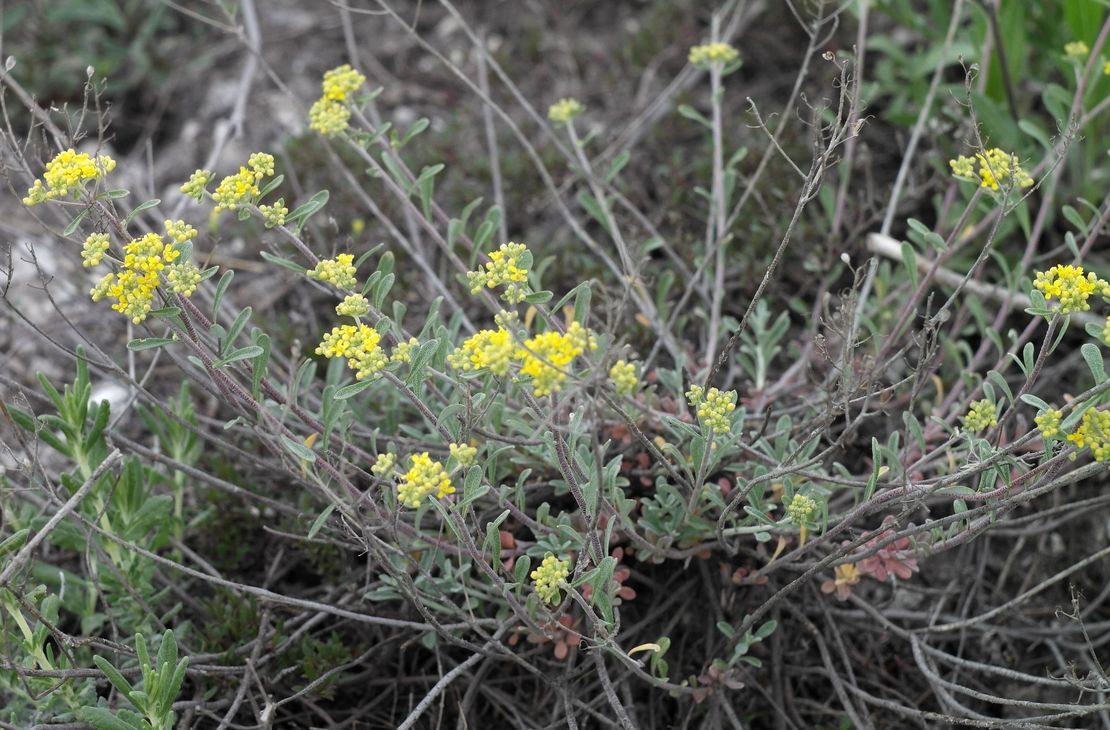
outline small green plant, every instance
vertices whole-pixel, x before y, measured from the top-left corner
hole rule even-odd
[[[92,660],[108,679],[112,686],[134,707],[134,711],[122,708],[114,712],[102,706],[84,707],[79,715],[98,730],[172,730],[176,725],[176,713],[172,708],[186,676],[189,663],[189,657],[179,657],[176,640],[172,631],[167,630],[163,635],[156,655],[152,659],[146,641],[142,634],[135,635],[135,649],[142,681],[135,687],[112,662],[98,655]]]

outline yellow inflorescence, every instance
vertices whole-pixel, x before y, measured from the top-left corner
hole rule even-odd
[[[787,513],[793,522],[799,525],[804,525],[815,513],[817,509],[817,502],[813,499],[801,494],[795,494],[787,508]]]
[[[474,463],[474,460],[477,453],[477,448],[468,444],[458,443],[450,443],[449,446],[450,455],[455,458],[459,465],[465,467],[469,466]]]
[[[217,204],[215,209],[217,213],[223,210],[236,210],[253,202],[261,193],[259,183],[266,177],[274,174],[274,159],[272,155],[260,152],[251,154],[247,166],[241,166],[238,172],[223,179],[212,194],[213,199]]]
[[[567,124],[577,116],[583,112],[585,108],[578,100],[571,98],[564,98],[549,107],[548,118],[557,125],[562,126]]]
[[[1085,274],[1082,266],[1058,265],[1043,272],[1038,272],[1034,280],[1034,287],[1042,292],[1047,300],[1054,298],[1060,299],[1059,313],[1068,314],[1089,310],[1090,306],[1087,300],[1091,295],[1096,293],[1105,297],[1110,297],[1110,284],[1092,272]]]
[[[1071,442],[1079,449],[1090,448],[1093,457],[1098,461],[1102,462],[1110,460],[1110,410],[1100,411],[1092,408],[1085,412],[1081,421],[1075,432],[1067,436],[1067,440]]]
[[[988,399],[982,399],[972,403],[967,414],[963,418],[965,428],[970,432],[978,432],[997,425],[997,419],[996,408],[993,402]]]
[[[351,110],[343,103],[325,98],[320,98],[310,107],[309,116],[310,128],[327,137],[334,137],[348,129]]]
[[[1108,316],[1102,330],[1101,335],[1102,341],[1110,346],[1110,316]]]
[[[635,364],[622,360],[618,360],[611,368],[609,372],[609,377],[610,381],[618,395],[629,395],[635,392],[639,386],[639,381]]]
[[[339,135],[348,128],[351,111],[349,105],[352,96],[366,81],[365,76],[348,65],[344,64],[325,73],[322,82],[323,95],[311,107],[309,113],[310,128],[328,137]]]
[[[723,66],[733,63],[740,57],[737,50],[729,44],[720,42],[695,46],[690,49],[688,59],[691,64],[704,68],[716,64]]]
[[[489,253],[490,261],[471,272],[466,272],[472,294],[477,294],[484,287],[492,289],[503,285],[505,289],[501,296],[503,300],[511,304],[517,304],[524,300],[527,293],[526,288],[528,269],[521,265],[521,259],[528,250],[524,244],[511,242],[501,245],[498,250]]]
[[[202,277],[202,273],[192,261],[184,261],[173,264],[166,269],[166,278],[172,292],[188,297],[195,291]]]
[[[448,475],[443,466],[440,462],[432,460],[427,452],[410,456],[411,468],[406,472],[397,488],[397,496],[402,505],[412,508],[418,508],[425,497],[430,494],[435,493],[437,498],[441,499],[455,492]]]
[[[560,560],[552,553],[547,553],[540,566],[531,572],[530,576],[534,583],[536,592],[542,601],[552,605],[558,603],[560,596],[559,586],[569,575],[569,560]]]
[[[175,221],[169,220],[165,220],[164,226],[167,236],[177,243],[182,244],[196,237],[199,233],[195,228],[184,221],[180,220]]]
[[[86,153],[78,153],[71,148],[61,152],[48,163],[41,180],[36,180],[22,201],[25,205],[32,206],[48,200],[67,196],[80,189],[88,181],[100,179],[115,168],[116,164],[112,158],[103,155],[94,157]]]
[[[353,262],[354,258],[352,254],[340,254],[334,259],[320,260],[313,269],[307,272],[307,277],[331,284],[341,290],[351,290],[358,284],[355,277],[356,269]]]
[[[263,204],[258,206],[263,218],[263,223],[266,228],[274,228],[284,225],[287,216],[289,212],[288,208],[284,205],[282,200],[279,200],[272,205]]]
[[[83,245],[81,253],[84,267],[94,267],[100,264],[103,257],[109,249],[109,236],[105,233],[92,233],[86,239]]]
[[[1085,42],[1081,41],[1073,41],[1065,44],[1064,49],[1065,54],[1067,57],[1080,59],[1087,56],[1089,52],[1089,48]]]
[[[106,297],[117,300],[112,308],[131,318],[134,324],[142,322],[151,311],[155,292],[161,281],[160,274],[165,269],[172,289],[187,296],[191,294],[200,278],[199,270],[192,278],[192,288],[175,284],[179,272],[192,264],[174,264],[181,252],[156,233],[148,233],[140,238],[134,239],[124,247],[123,268],[117,273],[107,273],[89,293],[94,302]]]
[[[380,346],[380,336],[374,328],[365,324],[337,326],[324,335],[322,342],[315,348],[315,353],[329,359],[337,357],[347,358],[349,368],[355,371],[355,379],[360,380],[376,373],[388,363],[388,358]]]
[[[730,414],[734,411],[737,397],[737,391],[733,390],[723,392],[714,387],[710,388],[707,392],[700,386],[692,385],[685,395],[696,411],[697,416],[704,426],[719,435],[728,434],[731,428]]]
[[[347,64],[328,70],[324,75],[322,82],[323,97],[329,99],[337,101],[348,101],[351,94],[358,90],[366,81],[365,76]]]
[[[396,463],[396,455],[390,452],[386,452],[377,455],[375,462],[371,467],[371,472],[376,475],[382,477],[386,476],[392,472]]]
[[[502,327],[497,330],[482,330],[469,338],[448,356],[448,363],[454,368],[465,371],[470,370],[488,369],[496,375],[503,376],[507,374],[511,363],[517,349],[511,333]]]
[[[1033,184],[1033,178],[1020,166],[1018,156],[1010,154],[999,148],[994,148],[976,154],[974,158],[961,155],[948,162],[956,177],[977,180],[982,188],[998,191],[1004,181],[1011,179],[1018,188],[1027,188]]]
[[[182,193],[199,201],[203,198],[205,192],[208,185],[213,180],[214,176],[212,172],[205,170],[198,169],[192,174],[187,182],[181,185],[180,189]]]
[[[1054,409],[1048,409],[1035,416],[1034,421],[1038,428],[1043,439],[1048,440],[1060,434],[1060,427],[1063,414],[1060,410]]]
[[[337,314],[341,316],[360,317],[366,316],[370,310],[370,302],[362,295],[357,293],[348,295],[336,307]]]
[[[407,342],[399,342],[393,349],[390,355],[390,363],[411,363],[413,353],[420,344],[416,337],[411,337]]]
[[[574,359],[588,350],[593,350],[597,348],[596,338],[576,321],[570,324],[565,334],[554,332],[545,332],[524,342],[524,347],[517,352],[516,357],[521,360],[521,374],[532,377],[534,396],[541,397],[558,391],[566,377],[568,367]]]

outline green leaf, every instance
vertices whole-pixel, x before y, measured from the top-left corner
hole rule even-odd
[[[341,387],[335,392],[334,399],[338,401],[346,400],[360,393],[370,387],[375,382],[369,379],[365,379],[349,385]]]
[[[677,110],[680,115],[688,119],[695,121],[709,129],[712,129],[713,125],[711,121],[691,106],[689,105],[683,104],[678,106]]]
[[[134,689],[130,683],[114,666],[110,661],[98,655],[93,655],[93,663],[104,673],[106,677],[113,686],[130,701],[133,695]]]
[[[328,505],[318,517],[313,522],[307,534],[309,540],[313,539],[320,530],[323,527],[327,520],[336,509],[337,505],[333,503]]]
[[[275,255],[265,251],[261,251],[259,255],[265,260],[299,274],[304,274],[308,269],[295,263],[289,260]]]
[[[301,460],[309,462],[310,464],[315,462],[316,456],[315,452],[311,449],[303,444],[282,435],[281,440],[287,449]]]
[[[290,215],[286,217],[286,226],[292,222],[296,222],[295,231],[299,232],[310,217],[324,207],[330,196],[329,190],[322,190],[314,195],[310,200],[295,209]]]
[[[125,228],[133,221],[138,214],[144,211],[157,206],[161,203],[160,199],[155,198],[144,202],[135,207],[132,211],[124,220],[121,227]]]
[[[142,725],[133,725],[119,718],[108,709],[100,707],[84,707],[79,712],[81,719],[90,724],[97,730],[142,730]]]
[[[1040,411],[1049,410],[1051,407],[1046,401],[1032,394],[1025,393],[1021,396],[1020,400],[1036,408]]]
[[[1081,348],[1081,353],[1094,379],[1096,385],[1103,383],[1106,379],[1106,375],[1104,362],[1102,354],[1098,346],[1091,343],[1084,343]]]
[[[218,283],[214,294],[211,321],[215,324],[219,318],[219,308],[223,297],[234,276],[234,270],[228,269],[221,277]]]
[[[135,352],[157,348],[174,343],[176,340],[169,338],[156,338],[138,338],[130,340],[127,344],[128,349]]]
[[[74,217],[64,230],[62,235],[67,237],[75,232],[89,212],[88,207]]]
[[[257,357],[265,352],[261,346],[252,345],[232,351],[220,359],[213,362],[213,367],[220,368],[232,363]]]

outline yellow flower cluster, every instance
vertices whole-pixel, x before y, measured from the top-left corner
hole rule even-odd
[[[489,253],[490,261],[471,272],[466,272],[472,295],[476,294],[486,287],[492,289],[502,285],[506,287],[500,298],[511,304],[517,304],[524,300],[527,292],[526,287],[528,272],[527,265],[522,262],[522,258],[529,252],[524,244],[510,242],[501,245],[498,250]]]
[[[413,352],[420,344],[416,337],[412,337],[406,342],[399,342],[394,347],[390,355],[390,363],[411,363]]]
[[[167,236],[180,245],[198,236],[198,232],[195,228],[184,221],[180,220],[175,221],[165,220],[164,225]]]
[[[794,523],[800,525],[804,525],[815,513],[817,509],[817,502],[813,499],[807,496],[800,494],[795,494],[787,508],[787,513]]]
[[[83,245],[81,253],[84,267],[94,267],[100,264],[109,247],[109,236],[105,233],[92,233],[86,239]]]
[[[1043,272],[1037,272],[1034,281],[1034,287],[1042,292],[1047,301],[1055,297],[1060,300],[1059,313],[1068,314],[1089,310],[1090,306],[1087,300],[1094,293],[1110,298],[1110,284],[1092,272],[1085,274],[1082,266],[1058,265]]]
[[[639,381],[635,364],[622,360],[618,360],[609,371],[609,378],[611,383],[618,395],[630,395],[638,389],[639,385]]]
[[[999,148],[993,148],[982,153],[976,153],[974,158],[961,155],[948,163],[956,177],[978,180],[980,187],[996,191],[1000,189],[1000,182],[1010,179],[1020,188],[1030,187],[1034,182],[1031,176],[1020,166],[1018,156],[1010,154]]]
[[[182,261],[174,264],[167,268],[166,277],[172,291],[187,297],[194,293],[202,278],[202,274],[198,267],[191,261]]]
[[[731,429],[730,414],[734,411],[737,397],[737,391],[733,390],[723,392],[712,386],[707,392],[700,386],[693,384],[685,394],[691,405],[695,408],[697,416],[704,426],[719,435],[727,434]]]
[[[266,177],[274,174],[274,158],[269,154],[260,152],[250,155],[247,166],[241,166],[238,172],[223,179],[212,194],[213,199],[217,204],[215,209],[217,213],[223,210],[236,210],[253,202],[261,193],[259,183]]]
[[[371,467],[371,472],[377,476],[384,477],[392,472],[396,463],[396,457],[394,453],[386,452],[377,455],[375,462]]]
[[[36,179],[22,202],[29,207],[48,200],[67,196],[80,189],[87,181],[101,179],[115,168],[116,164],[112,158],[102,155],[94,157],[86,153],[78,153],[72,148],[61,152],[48,162],[42,180]]]
[[[972,403],[967,414],[962,418],[965,428],[970,432],[978,432],[997,425],[997,417],[995,404],[990,399],[982,399]]]
[[[691,64],[704,68],[717,64],[724,66],[735,62],[739,57],[738,51],[729,44],[721,42],[715,42],[707,44],[695,46],[690,49],[688,59]]]
[[[558,126],[563,126],[568,124],[577,116],[583,112],[585,108],[578,100],[571,98],[563,98],[549,107],[548,118]]]
[[[1101,337],[1104,343],[1110,344],[1110,314],[1108,316],[1101,333]]]
[[[310,128],[326,136],[331,137],[340,134],[348,128],[351,112],[348,105],[354,92],[358,90],[365,82],[365,76],[348,65],[344,64],[325,73],[322,83],[323,94],[311,107],[309,113]]]
[[[496,330],[482,330],[469,338],[448,356],[448,364],[457,369],[466,371],[471,370],[488,369],[496,375],[503,376],[507,374],[511,363],[517,349],[511,333],[501,326]]]
[[[531,572],[530,576],[534,583],[536,592],[540,599],[546,603],[554,605],[558,602],[560,597],[559,586],[569,575],[569,560],[560,560],[552,553],[547,553],[540,566]]]
[[[1067,436],[1067,440],[1072,442],[1078,449],[1089,448],[1096,460],[1102,462],[1110,460],[1110,410],[1100,411],[1092,408],[1085,412],[1081,421],[1075,432]]]
[[[190,176],[188,181],[180,186],[180,191],[187,196],[193,198],[199,202],[203,197],[207,187],[214,178],[214,174],[210,171],[198,169]]]
[[[348,316],[356,318],[366,316],[370,310],[370,305],[368,300],[362,295],[357,293],[348,295],[336,307],[337,314],[341,316]]]
[[[343,325],[337,326],[323,336],[323,341],[315,348],[315,353],[329,359],[339,357],[347,358],[349,368],[355,371],[355,379],[360,380],[376,373],[388,363],[388,358],[380,346],[380,334],[372,327],[361,323],[357,325]]]
[[[534,396],[541,397],[558,391],[566,377],[568,368],[572,361],[587,350],[593,350],[597,348],[596,338],[576,321],[571,323],[564,334],[551,331],[545,332],[525,341],[524,347],[515,354],[521,361],[521,374],[529,376],[533,379]]]
[[[427,452],[410,456],[411,468],[406,472],[397,488],[397,496],[402,505],[412,508],[418,508],[425,497],[434,492],[437,498],[441,499],[455,492],[448,475],[443,466],[440,462],[432,460]]]
[[[320,260],[313,269],[307,272],[307,277],[331,284],[341,290],[351,290],[358,284],[355,277],[356,269],[353,262],[354,258],[352,254],[340,254],[334,259]]]
[[[1043,439],[1048,440],[1060,434],[1060,429],[1062,417],[1062,411],[1055,409],[1048,409],[1035,416],[1034,421],[1038,428]]]
[[[106,296],[116,300],[112,308],[131,318],[134,324],[138,324],[144,320],[152,308],[155,290],[161,282],[160,273],[169,267],[167,274],[172,291],[189,296],[199,280],[199,271],[191,287],[181,285],[180,277],[173,274],[184,270],[184,264],[172,265],[181,252],[170,243],[164,242],[161,236],[153,232],[133,240],[124,247],[124,258],[122,271],[106,274],[90,292],[93,301],[98,301]]]
[[[288,208],[284,204],[283,199],[280,199],[272,205],[259,205],[259,209],[263,217],[263,223],[266,228],[274,228],[284,225],[287,216],[289,212]]]
[[[1081,41],[1073,41],[1065,44],[1064,49],[1065,55],[1070,58],[1074,58],[1079,59],[1087,56],[1089,52],[1089,48],[1085,42]]]
[[[450,455],[457,461],[460,466],[467,467],[474,463],[474,460],[477,453],[477,448],[468,444],[456,443],[450,443],[449,446]]]

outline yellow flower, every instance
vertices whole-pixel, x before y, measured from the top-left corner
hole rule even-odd
[[[388,476],[393,470],[396,462],[395,454],[387,452],[377,455],[375,462],[371,467],[371,472],[380,477]]]
[[[242,165],[238,173],[225,177],[217,187],[212,196],[216,203],[215,212],[219,212],[223,210],[236,210],[248,204],[261,193],[260,189],[257,185],[254,171]]]
[[[448,364],[457,369],[464,371],[486,369],[500,376],[506,375],[516,351],[516,346],[510,332],[503,328],[496,330],[482,330],[469,338],[448,356]]]
[[[688,58],[690,63],[698,67],[707,68],[715,64],[725,66],[734,62],[740,58],[737,50],[729,44],[720,42],[706,44],[695,46],[690,49]]]
[[[390,362],[405,363],[411,363],[412,353],[420,344],[416,338],[412,337],[406,342],[400,342],[394,347],[390,357]]]
[[[202,277],[199,269],[192,261],[185,261],[180,263],[176,263],[168,267],[166,271],[166,277],[170,288],[172,292],[188,297],[195,291]]]
[[[442,499],[455,491],[445,470],[440,462],[432,460],[427,451],[420,454],[410,456],[411,468],[403,477],[397,488],[397,496],[402,505],[412,508],[418,508],[425,497],[434,492],[437,498]]]
[[[638,389],[639,385],[635,364],[622,360],[618,360],[611,368],[609,372],[609,377],[610,381],[618,395],[629,395],[633,393]]]
[[[259,205],[259,209],[262,214],[265,228],[274,228],[284,225],[285,219],[289,212],[288,208],[283,203],[283,199],[280,199],[272,205]]]
[[[477,448],[468,444],[452,443],[449,446],[450,455],[455,458],[460,466],[466,467],[472,465],[477,452]]]
[[[167,235],[177,243],[184,243],[194,238],[198,235],[198,231],[192,226],[181,220],[174,221],[166,220],[164,226]]]
[[[795,494],[787,508],[787,513],[794,523],[800,525],[804,525],[813,515],[817,509],[817,502],[812,498],[799,494]]]
[[[1065,55],[1070,58],[1074,58],[1079,59],[1087,56],[1089,52],[1089,48],[1085,42],[1081,41],[1073,41],[1065,44],[1064,49]]]
[[[350,95],[361,87],[366,81],[365,76],[347,64],[328,70],[324,75],[322,82],[323,98],[336,101],[347,101]]]
[[[548,118],[558,126],[564,126],[585,110],[585,108],[578,100],[571,98],[564,98],[549,107]]]
[[[558,391],[567,375],[567,370],[573,360],[587,350],[596,349],[596,338],[577,322],[572,322],[565,334],[549,331],[538,335],[524,342],[524,347],[517,351],[516,356],[521,362],[520,374],[532,377],[534,396],[541,397]]]
[[[369,301],[362,295],[357,293],[346,296],[342,302],[336,306],[336,313],[341,316],[360,317],[365,316],[369,313],[370,307]]]
[[[41,181],[36,179],[23,201],[25,205],[32,206],[50,199],[65,197],[78,190],[88,181],[101,179],[115,168],[116,162],[111,158],[103,155],[94,157],[86,153],[78,153],[71,148],[61,152],[48,162]]]
[[[1018,155],[1012,155],[998,148],[993,148],[976,154],[974,158],[962,156],[948,162],[955,176],[966,179],[976,179],[981,187],[995,191],[999,190],[1002,182],[1011,179],[1018,188],[1027,188],[1033,184],[1033,179],[1020,165]],[[979,169],[976,173],[976,163]]]
[[[1104,462],[1110,460],[1110,410],[1100,411],[1092,408],[1085,412],[1081,421],[1075,432],[1067,436],[1067,440],[1071,442],[1079,449],[1089,448],[1097,461]]]
[[[94,267],[99,265],[103,257],[109,248],[109,236],[105,233],[92,233],[86,239],[83,245],[81,253],[84,267]]]
[[[356,269],[353,263],[353,254],[339,254],[336,258],[319,261],[313,269],[307,272],[307,277],[331,284],[341,290],[351,290],[358,284],[355,277]]]
[[[540,566],[531,572],[530,576],[534,583],[536,592],[542,601],[552,605],[558,603],[560,596],[559,586],[569,575],[569,560],[560,560],[552,553],[547,553]]]
[[[199,201],[202,199],[208,185],[212,180],[214,176],[212,172],[198,169],[192,174],[187,182],[181,185],[180,189],[182,193]]]
[[[1034,287],[1042,292],[1047,300],[1057,297],[1060,301],[1059,313],[1068,314],[1089,310],[1090,306],[1087,300],[1094,293],[1106,297],[1110,296],[1110,285],[1092,272],[1085,275],[1082,266],[1058,265],[1043,272],[1037,272],[1034,281]]]
[[[356,381],[377,373],[388,363],[388,359],[380,345],[380,336],[374,328],[365,324],[337,326],[324,335],[322,342],[315,348],[315,353],[329,359],[339,357],[347,358],[349,368],[355,371]]]
[[[995,404],[988,399],[982,399],[972,403],[967,414],[963,418],[965,428],[970,432],[978,432],[997,425],[997,417]]]
[[[527,247],[523,244],[508,242],[489,254],[490,261],[472,272],[466,272],[472,294],[477,294],[484,287],[493,289],[499,286],[506,286],[505,291],[501,294],[502,299],[511,304],[517,304],[524,300],[527,293],[526,289],[528,272],[527,266],[524,262],[525,254],[531,259]]]
[[[1056,436],[1060,433],[1060,427],[1063,413],[1059,410],[1055,409],[1048,409],[1035,416],[1034,421],[1038,428],[1043,439],[1048,440]]]
[[[720,391],[713,386],[707,393],[701,386],[692,385],[686,395],[691,405],[695,408],[696,414],[704,427],[719,435],[723,435],[729,433],[731,429],[730,415],[735,409],[737,394],[736,390]]]
[[[351,111],[347,106],[340,102],[325,98],[321,98],[312,105],[309,111],[310,128],[327,137],[333,137],[342,133],[348,128]]]

